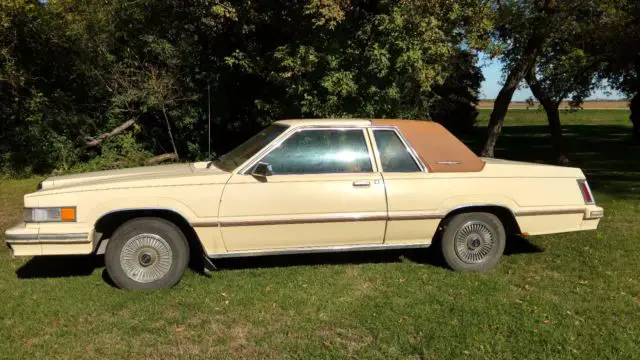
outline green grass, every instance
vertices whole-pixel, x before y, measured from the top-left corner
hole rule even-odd
[[[565,128],[571,160],[583,168],[591,178],[598,201],[607,211],[598,231],[534,237],[528,241],[514,239],[498,267],[488,274],[456,273],[435,264],[429,253],[403,252],[282,257],[226,261],[210,278],[189,272],[177,288],[150,293],[134,293],[117,290],[104,282],[101,259],[66,258],[11,259],[4,245],[0,253],[0,358],[172,358],[176,357],[239,358],[328,358],[427,359],[606,359],[640,359],[640,196],[640,170],[639,147],[628,143],[629,128],[622,117],[593,110],[576,113]],[[497,156],[532,161],[549,161],[550,155],[544,118],[512,111],[498,145]],[[39,179],[0,182],[0,231],[21,218],[22,194],[32,190]]]
[[[560,110],[561,121],[565,125],[617,125],[630,126],[628,109],[616,109],[614,110],[586,110],[574,111]],[[512,109],[508,111],[505,121],[505,125],[510,126],[545,125],[547,124],[545,113],[542,109]],[[479,109],[478,125],[484,126],[488,125],[491,109]]]

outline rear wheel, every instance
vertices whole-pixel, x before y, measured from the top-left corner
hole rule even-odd
[[[504,227],[499,218],[491,213],[466,213],[457,215],[447,222],[442,237],[441,248],[445,261],[452,269],[462,271],[476,271],[481,272],[491,270],[499,261],[504,251],[506,240]]]
[[[114,233],[109,241],[105,255],[106,268],[113,282],[119,287],[124,289],[149,290],[171,287],[178,283],[182,277],[189,261],[189,247],[184,235],[177,226],[166,220],[158,218],[137,218],[129,221],[119,227]]]

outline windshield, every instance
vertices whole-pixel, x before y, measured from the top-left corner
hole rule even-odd
[[[239,166],[254,155],[268,144],[270,143],[287,129],[287,126],[275,124],[266,128],[237,147],[213,161],[213,165],[225,171],[230,171]]]

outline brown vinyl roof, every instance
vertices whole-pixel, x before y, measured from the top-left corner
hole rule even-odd
[[[428,168],[429,172],[477,172],[482,170],[485,164],[484,161],[477,156],[464,144],[441,125],[431,121],[377,119],[371,121],[372,125],[379,126],[393,126],[398,128],[413,148],[422,161]]]

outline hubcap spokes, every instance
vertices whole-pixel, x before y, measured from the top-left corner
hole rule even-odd
[[[454,239],[455,250],[458,257],[463,261],[471,264],[480,263],[486,260],[487,257],[495,245],[495,237],[491,229],[486,223],[479,221],[470,221],[462,226],[456,233]]]
[[[155,234],[139,234],[128,240],[123,247],[120,256],[120,260],[121,266],[126,275],[133,280],[142,283],[147,283],[159,280],[165,276],[171,268],[173,260],[172,251],[168,243],[161,237]]]

